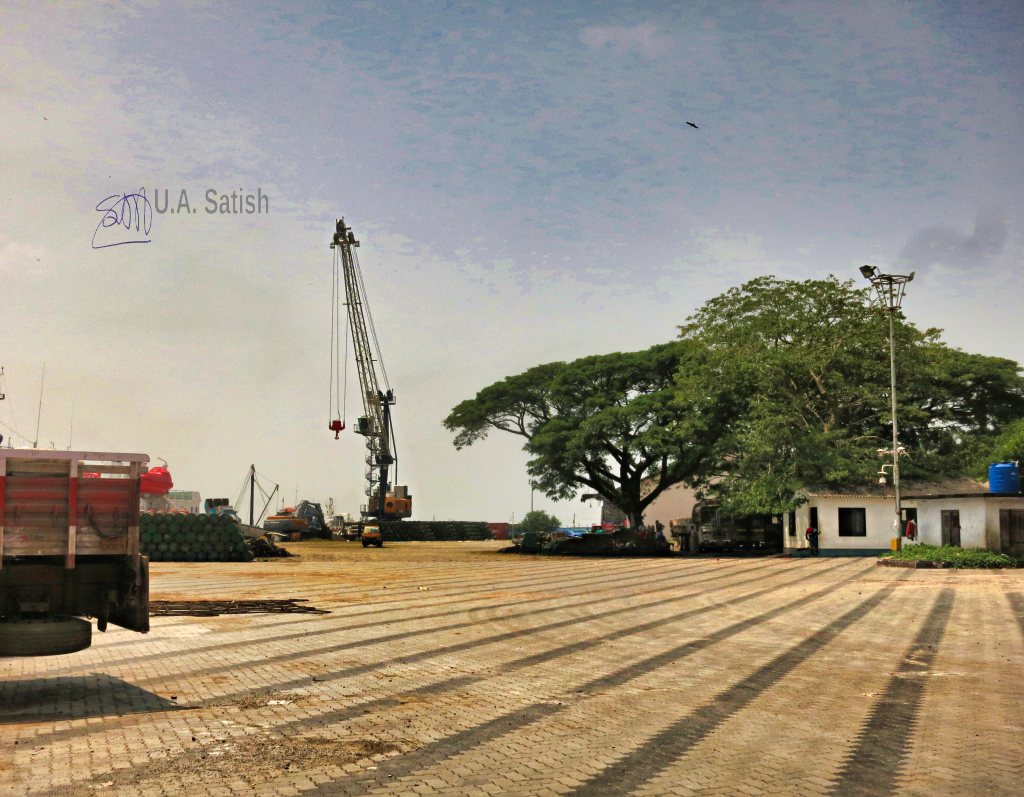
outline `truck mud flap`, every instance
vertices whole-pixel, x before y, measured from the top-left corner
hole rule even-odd
[[[149,602],[149,558],[139,554],[126,570],[130,583],[121,604],[111,609],[109,619],[111,623],[124,628],[142,633],[148,633],[150,629]]]

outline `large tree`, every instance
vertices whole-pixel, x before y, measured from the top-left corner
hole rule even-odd
[[[707,302],[681,329],[681,338],[693,346],[694,356],[678,374],[679,432],[684,438],[693,433],[687,428],[707,411],[730,419],[715,444],[714,465],[706,474],[705,483],[731,510],[753,512],[778,512],[794,507],[798,488],[811,484],[852,485],[873,481],[882,462],[877,450],[891,448],[888,339],[887,321],[868,291],[833,278],[797,282],[762,276]],[[936,329],[918,330],[899,313],[896,318],[897,390],[900,442],[908,449],[900,467],[909,478],[963,473],[978,440],[1024,413],[1024,383],[1015,362],[965,353],[942,344]]]
[[[530,456],[528,467],[531,483],[551,498],[566,499],[585,491],[599,494],[623,511],[634,526],[642,525],[644,510],[668,487],[694,478],[701,472],[716,431],[714,423],[691,425],[696,434],[684,441],[674,431],[679,409],[675,404],[674,375],[689,362],[694,347],[684,340],[651,347],[645,351],[590,356],[573,361],[543,364],[483,388],[476,397],[459,403],[443,423],[455,436],[454,444],[460,449],[482,439],[495,429],[523,437],[523,448]]]

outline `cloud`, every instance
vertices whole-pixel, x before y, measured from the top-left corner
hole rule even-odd
[[[12,240],[0,235],[0,273],[22,273],[26,270],[35,266],[36,262],[41,261],[47,257],[48,253],[45,247],[32,243],[24,243]]]
[[[899,259],[915,267],[938,265],[956,268],[974,268],[990,261],[1000,255],[1006,245],[1008,234],[1008,225],[1002,212],[995,208],[987,207],[978,212],[973,232],[966,236],[949,226],[936,225],[928,227],[914,234],[904,247]]]
[[[588,26],[581,29],[580,37],[584,44],[594,49],[610,49],[621,54],[636,52],[652,59],[667,53],[671,47],[671,39],[667,36],[659,35],[656,26],[650,23],[642,23],[632,27],[620,26]]]

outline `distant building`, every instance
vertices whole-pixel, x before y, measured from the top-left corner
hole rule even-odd
[[[696,503],[695,490],[678,483],[668,488],[650,504],[644,514],[644,525],[654,526],[659,522],[664,526],[663,535],[671,542],[670,530],[674,523],[688,523]],[[606,499],[602,499],[601,524],[624,525],[627,521],[626,514]],[[653,479],[643,484],[644,495],[653,487]]]
[[[819,546],[823,555],[876,555],[890,550],[892,540],[905,534],[907,523],[912,520],[916,527],[916,542],[986,549],[1024,559],[1024,495],[1013,493],[993,493],[982,483],[964,478],[925,483],[906,483],[901,490],[902,518],[898,529],[894,528],[895,513],[893,488],[887,485],[868,485],[852,488],[807,488],[800,494],[807,502],[784,517],[784,546],[787,551],[798,551],[809,547],[803,533],[809,525],[820,529]]]
[[[651,503],[645,512],[644,519],[645,524],[654,526],[658,521],[664,525],[666,537],[673,523],[682,524],[689,523],[694,508],[697,502],[695,489],[681,484],[677,484],[668,488]]]
[[[602,499],[601,512],[601,525],[612,525],[619,526],[627,524],[626,514],[620,509],[606,499]]]

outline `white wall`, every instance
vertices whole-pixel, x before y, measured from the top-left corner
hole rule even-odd
[[[821,535],[818,542],[821,549],[888,549],[895,533],[893,528],[894,506],[892,497],[853,496],[849,497],[821,497],[815,496],[797,510],[796,537],[789,536],[788,514],[785,519],[784,546],[790,550],[806,549],[808,545],[804,537],[804,531],[809,524],[810,509],[817,506]],[[962,548],[981,548],[1000,551],[999,509],[1024,509],[1024,496],[995,497],[978,495],[956,498],[909,498],[901,501],[903,508],[916,508],[918,513],[918,542],[941,546],[941,511],[946,510],[959,510],[961,544]],[[867,537],[840,537],[838,533],[838,511],[840,507],[865,508]]]
[[[987,549],[1003,553],[1001,545],[999,519],[999,509],[1006,509],[1024,510],[1024,496],[1012,497],[991,498],[985,502],[986,518],[986,531]]]
[[[818,544],[822,548],[849,549],[890,549],[890,540],[897,534],[892,527],[895,515],[893,499],[870,497],[858,497],[820,498],[815,501],[818,507],[818,516],[821,533]],[[865,508],[867,536],[863,537],[839,536],[838,519],[838,511],[840,507],[847,508]]]
[[[809,548],[803,533],[809,524],[811,508],[816,507],[818,511],[818,521],[820,533],[819,546],[822,550],[831,549],[866,550],[890,548],[890,540],[894,537],[893,522],[895,513],[893,499],[867,496],[831,497],[814,496],[796,511],[796,537],[789,535],[787,514],[784,531],[784,545],[791,550]],[[838,512],[840,508],[865,508],[866,537],[839,536]]]
[[[918,541],[929,545],[941,545],[941,511],[946,510],[958,510],[961,528],[960,537],[961,548],[986,548],[986,498],[978,497],[921,499],[912,502],[908,501],[906,505],[918,507]],[[996,527],[998,531],[998,512],[996,512]]]

